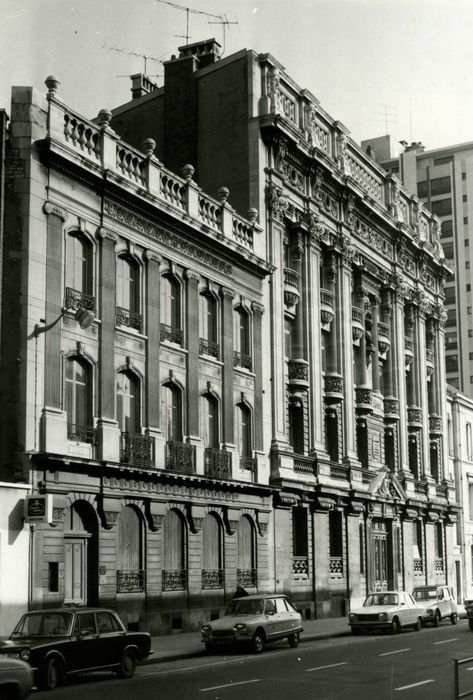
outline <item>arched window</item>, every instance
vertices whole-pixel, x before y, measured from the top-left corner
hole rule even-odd
[[[304,409],[301,403],[290,403],[288,408],[289,426],[289,441],[294,450],[295,453],[300,454],[304,454],[305,449],[304,440]]]
[[[186,549],[186,528],[184,520],[180,513],[174,510],[170,510],[166,515],[164,519],[163,530],[163,569],[162,573],[163,579],[163,590],[181,590],[186,588],[187,584]]]
[[[117,306],[125,310],[132,312],[139,312],[139,269],[137,264],[131,259],[126,256],[120,256],[117,260],[117,279],[116,290]]]
[[[238,558],[237,583],[245,587],[252,587],[256,586],[256,559],[255,555],[256,551],[255,530],[253,523],[247,515],[243,515],[240,519],[238,527]]]
[[[78,232],[72,232],[68,234],[66,242],[66,287],[67,287],[77,292],[90,295],[92,292],[92,249],[90,244],[83,235]]]
[[[180,287],[176,280],[168,276],[161,277],[160,294],[160,303],[161,323],[168,326],[171,329],[180,329],[181,325],[180,320]]]
[[[117,402],[117,420],[121,431],[132,434],[140,432],[141,425],[140,414],[140,388],[138,379],[132,374],[128,372],[119,372],[117,375],[116,394]]]
[[[87,438],[87,432],[83,429],[92,427],[92,414],[90,380],[90,369],[87,364],[76,358],[70,358],[66,360],[65,373],[65,408],[67,413],[68,435],[70,439],[78,438],[82,441],[89,441]]]
[[[222,531],[221,524],[217,517],[213,514],[209,513],[204,520],[203,524],[202,535],[203,548],[202,563],[203,567],[202,572],[202,588],[205,589],[223,588],[222,545]]]
[[[120,514],[117,533],[117,593],[143,591],[144,587],[143,554],[143,527],[141,517],[134,507],[127,505]]]
[[[199,300],[199,308],[200,348],[200,352],[218,357],[217,328],[217,303],[212,297],[205,293],[200,295]]]
[[[218,402],[211,394],[204,394],[201,398],[201,436],[205,447],[215,448],[219,448],[219,425]]]
[[[234,310],[234,350],[244,356],[250,357],[250,326],[249,317],[246,311],[241,307],[236,307]]]
[[[236,405],[235,418],[235,439],[237,448],[240,455],[240,462],[242,467],[244,467],[246,462],[252,459],[252,436],[251,413],[250,409],[243,402]]]
[[[167,441],[182,442],[182,411],[181,392],[177,387],[165,384],[162,388],[162,424],[165,437]]]

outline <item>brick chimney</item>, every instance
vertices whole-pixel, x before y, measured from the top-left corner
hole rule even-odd
[[[214,63],[219,60],[221,45],[213,38],[202,41],[180,47],[179,48],[179,58],[186,56],[193,56],[199,58],[199,69]]]

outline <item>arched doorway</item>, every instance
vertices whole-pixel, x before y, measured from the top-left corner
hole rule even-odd
[[[92,506],[84,501],[77,501],[70,506],[66,519],[64,537],[65,554],[64,565],[64,602],[77,605],[96,605],[98,601],[98,526],[96,514]]]

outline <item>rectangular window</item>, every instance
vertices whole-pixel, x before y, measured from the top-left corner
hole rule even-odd
[[[457,372],[458,370],[458,356],[456,355],[448,355],[450,356],[446,356],[446,371],[449,372]]]
[[[453,243],[443,243],[443,248],[444,254],[447,259],[453,259],[454,255],[454,250]]]
[[[48,562],[48,592],[59,592],[59,566],[58,562]]]
[[[463,194],[462,199],[463,202],[467,202],[468,201],[467,198],[467,194]]]
[[[473,457],[473,453],[472,432],[472,427],[471,423],[467,422],[466,425],[466,443],[467,459],[471,461]]]
[[[430,187],[431,195],[437,195],[449,193],[451,190],[450,176],[432,179],[430,183]]]
[[[466,172],[462,172],[461,177],[461,178],[464,182],[466,179]]]
[[[365,574],[365,545],[364,528],[364,524],[360,522],[359,529],[359,533],[360,555],[360,574]]]
[[[465,269],[470,269],[470,261],[465,261]]]
[[[469,283],[467,284],[466,285],[466,290],[467,292],[471,291],[471,284]]]
[[[463,218],[463,222],[464,224],[468,224],[468,218],[467,216]]]
[[[333,510],[335,511],[329,511],[329,555],[332,557],[342,557],[343,551],[343,542],[342,519],[342,513],[339,511]]]
[[[441,236],[442,238],[451,237],[453,234],[453,223],[451,219],[447,219],[441,223]]]
[[[430,206],[432,213],[439,216],[446,216],[452,214],[452,202],[450,198],[438,200],[431,202]]]
[[[469,338],[473,337],[473,330],[471,329],[469,329],[468,332],[468,337],[471,337]]]
[[[445,288],[445,303],[448,304],[455,304],[456,298],[455,291],[455,287],[447,287],[449,288]]]
[[[424,198],[428,197],[428,185],[427,181],[421,181],[417,183],[417,189],[418,197],[420,198]]]
[[[472,308],[473,307],[469,306],[467,308],[467,314],[470,315],[472,314]]]
[[[473,360],[473,352],[470,352],[469,355],[469,359],[472,360]]]
[[[465,238],[464,241],[464,247],[469,247],[469,239]]]
[[[437,158],[433,160],[433,165],[435,166],[446,165],[452,162],[452,156],[447,156],[445,157]]]
[[[296,557],[308,557],[308,529],[307,508],[297,506],[292,509],[293,523],[293,555]]]

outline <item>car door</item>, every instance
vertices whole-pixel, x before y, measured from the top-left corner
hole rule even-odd
[[[413,612],[412,607],[409,606],[406,594],[402,592],[398,592],[399,608],[399,616],[402,626],[407,625],[413,622]]]
[[[300,615],[289,600],[286,598],[281,598],[282,603],[286,609],[285,618],[287,621],[287,631],[290,632],[299,629],[301,626],[301,622]]]
[[[421,610],[419,610],[416,602],[410,594],[406,593],[404,594],[406,606],[406,624],[415,624],[419,616],[423,615],[422,614]]]
[[[69,664],[70,671],[77,671],[100,667],[100,645],[99,647],[94,612],[85,611],[76,613],[76,619],[74,629],[74,639],[72,643],[73,647]]]
[[[101,611],[95,613],[98,637],[99,655],[102,666],[109,666],[119,664],[121,659],[122,653],[125,643],[125,634],[119,624],[114,615],[109,611]]]
[[[266,598],[265,601],[264,616],[265,614],[265,630],[267,638],[276,637],[279,633],[279,624],[280,620],[277,612],[276,599],[272,598]]]

